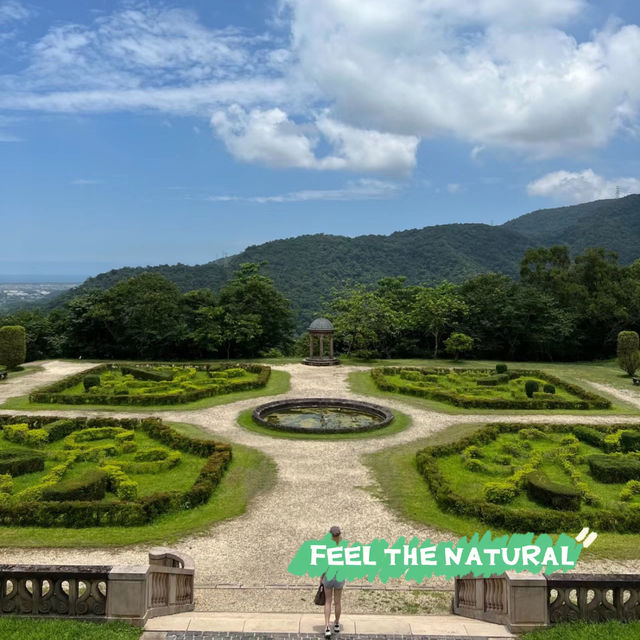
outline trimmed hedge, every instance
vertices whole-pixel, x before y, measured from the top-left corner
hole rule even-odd
[[[580,509],[582,497],[579,491],[573,487],[559,484],[550,480],[546,474],[541,471],[537,470],[527,474],[527,489],[529,497],[536,502],[543,505],[554,509],[576,511]]]
[[[39,452],[19,449],[5,449],[0,451],[0,474],[8,474],[13,477],[35,472],[43,471],[45,464],[45,458],[43,454]]]
[[[455,368],[447,369],[412,367],[379,367],[371,370],[371,375],[376,385],[380,390],[411,395],[441,402],[449,403],[462,408],[515,409],[530,409],[534,410],[551,409],[572,409],[576,410],[611,409],[611,402],[607,399],[542,371],[534,370],[512,370],[507,373],[510,379],[526,376],[540,377],[559,388],[579,398],[579,400],[562,400],[557,398],[517,400],[502,398],[481,398],[466,396],[444,389],[430,389],[418,384],[408,384],[397,385],[387,380],[386,375],[399,375],[403,371],[418,371],[424,375],[474,371],[480,373],[488,373],[493,375],[493,370]]]
[[[100,386],[101,380],[100,375],[96,374],[90,374],[84,376],[83,380],[83,384],[85,391],[89,391],[91,388],[95,387]]]
[[[4,365],[10,370],[15,368],[26,360],[26,334],[24,326],[12,326],[8,325],[0,327],[0,365]]]
[[[55,501],[57,502],[83,500],[97,501],[103,499],[105,495],[107,486],[107,475],[104,471],[98,470],[90,470],[80,477],[71,479],[63,480],[52,486],[47,488],[42,491],[42,499],[45,501]]]
[[[640,432],[632,431],[623,431],[620,435],[619,444],[620,442],[620,447],[623,452],[627,452],[640,451]]]
[[[612,531],[623,533],[640,533],[640,509],[610,510],[599,508],[591,508],[587,516],[580,511],[548,509],[513,508],[491,503],[485,499],[475,499],[456,493],[439,467],[438,458],[458,454],[468,447],[474,445],[480,446],[492,443],[501,433],[515,433],[521,429],[521,425],[514,423],[492,423],[474,434],[449,444],[423,448],[416,453],[416,462],[418,470],[424,478],[439,508],[447,512],[478,519],[490,525],[514,532],[536,532],[547,533],[563,531],[578,531],[586,525],[595,530]],[[577,427],[583,427],[587,425],[553,425],[555,432],[574,433]],[[628,428],[629,425],[607,425],[602,427],[605,433],[613,433],[622,428]]]
[[[50,403],[78,405],[86,404],[105,405],[126,405],[135,406],[181,404],[193,402],[209,397],[239,391],[262,388],[267,384],[271,373],[271,368],[265,365],[251,364],[237,364],[224,370],[239,370],[257,374],[258,378],[254,380],[239,380],[235,381],[230,377],[205,388],[176,391],[154,394],[134,394],[124,393],[116,395],[95,393],[87,394],[69,394],[63,392],[82,381],[86,375],[98,375],[110,369],[117,368],[122,369],[122,365],[100,365],[82,373],[73,375],[47,386],[36,390],[28,396],[31,403]],[[184,365],[202,370],[206,370],[200,365]]]
[[[617,483],[626,482],[630,480],[640,480],[640,459],[634,456],[629,455],[613,454],[606,455],[602,454],[596,454],[587,459],[591,475],[602,483]]]
[[[119,368],[123,375],[131,375],[136,379],[146,381],[162,382],[171,381],[173,378],[173,373],[169,371],[169,372],[156,371],[127,365],[119,365]]]
[[[40,500],[42,493],[50,491],[55,483],[59,486],[61,477],[71,460],[83,460],[84,451],[70,451],[67,460],[51,470],[40,485],[29,488],[18,495],[24,497],[24,501],[0,501],[0,526],[80,527],[107,526],[137,526],[147,524],[160,515],[168,512],[194,508],[207,502],[222,477],[232,458],[231,445],[191,437],[177,432],[156,418],[133,419],[91,418],[62,419],[48,416],[0,416],[0,427],[17,421],[28,424],[30,429],[50,429],[50,433],[65,433],[73,426],[71,433],[93,428],[114,428],[113,424],[119,424],[119,428],[133,431],[140,430],[150,437],[178,450],[170,453],[167,459],[154,462],[131,462],[126,465],[165,465],[180,451],[207,458],[194,484],[185,491],[156,493],[133,500],[119,500],[107,502],[79,500],[56,501],[50,500]],[[41,453],[20,450],[10,459],[11,465],[16,466],[18,456],[29,457],[33,466],[35,457],[40,461],[40,469],[30,469],[22,473],[44,469],[44,457]],[[3,473],[4,456],[8,451],[0,451],[0,473]],[[116,485],[115,472],[111,471],[113,480],[105,480]],[[127,471],[118,463],[119,473]],[[18,474],[6,469],[5,473]]]

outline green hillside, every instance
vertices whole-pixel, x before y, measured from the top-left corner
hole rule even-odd
[[[372,283],[383,277],[405,275],[410,283],[438,283],[445,279],[454,282],[482,273],[498,271],[517,278],[520,260],[528,247],[568,244],[573,254],[592,246],[602,246],[619,253],[622,263],[630,263],[640,256],[640,194],[623,198],[532,212],[499,226],[479,224],[450,224],[396,232],[388,236],[368,235],[353,238],[320,234],[277,240],[249,247],[239,254],[221,260],[194,266],[180,264],[116,269],[89,279],[79,287],[53,299],[48,306],[59,306],[71,297],[95,288],[106,289],[122,280],[146,271],[159,273],[173,281],[184,291],[200,288],[219,289],[242,262],[266,262],[264,273],[272,277],[276,285],[291,301],[302,326],[313,316],[332,289],[348,281]]]

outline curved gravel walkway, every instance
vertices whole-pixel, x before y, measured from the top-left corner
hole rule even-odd
[[[195,557],[198,585],[217,585],[224,583],[259,589],[269,585],[302,586],[314,581],[287,574],[287,567],[296,550],[305,539],[322,536],[332,524],[340,524],[347,539],[365,542],[375,537],[394,540],[401,536],[442,541],[452,538],[446,533],[402,519],[365,488],[374,485],[374,479],[361,460],[362,455],[426,437],[455,423],[486,422],[497,418],[489,415],[448,415],[419,409],[396,400],[385,400],[384,404],[409,415],[413,423],[402,432],[385,437],[336,441],[283,440],[251,432],[238,426],[235,420],[239,412],[260,403],[263,399],[250,399],[197,411],[177,411],[156,413],[165,419],[199,424],[216,436],[258,449],[271,457],[278,466],[278,481],[273,490],[257,499],[243,516],[216,524],[204,534],[187,537],[178,546]],[[342,397],[371,400],[370,396],[360,396],[349,392],[347,376],[358,367],[309,367],[301,365],[287,365],[275,368],[291,373],[291,390],[281,397]],[[301,607],[299,591],[284,592],[267,590],[207,589],[198,596],[208,609],[229,610],[288,610],[280,607]],[[15,381],[12,395],[19,395],[56,377],[67,375],[91,364],[51,362],[44,364],[46,370]],[[100,564],[138,564],[145,561],[146,547],[91,550],[90,562]],[[497,419],[521,422],[626,422],[634,419],[617,416],[541,415],[506,415]],[[38,549],[38,562],[69,564],[87,562],[87,551],[70,549]],[[581,564],[580,571],[640,572],[640,562],[599,561]],[[36,552],[32,549],[0,549],[0,563],[33,562]],[[428,586],[446,586],[445,579],[432,579]],[[113,417],[138,416],[142,414],[108,412]],[[407,587],[406,580],[389,581],[390,586]],[[85,411],[66,412],[75,415],[98,414]],[[364,611],[380,610],[373,604]]]

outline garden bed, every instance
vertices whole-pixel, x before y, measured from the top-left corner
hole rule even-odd
[[[397,367],[372,368],[371,375],[377,387],[383,391],[399,393],[446,403],[462,408],[553,410],[579,410],[610,409],[612,404],[609,400],[540,370],[503,370],[455,368]]]
[[[0,416],[0,526],[66,527],[71,528],[114,526],[125,527],[147,525],[163,514],[182,512],[206,504],[222,477],[231,460],[231,447],[227,444],[188,436],[164,424],[158,419],[65,418],[32,416]]]
[[[538,425],[528,428],[518,424],[497,423],[488,425],[475,433],[454,443],[423,448],[416,455],[417,468],[425,479],[438,508],[444,512],[479,520],[489,525],[513,532],[552,532],[575,531],[587,526],[597,531],[610,531],[622,533],[640,533],[640,425]]]
[[[141,406],[184,404],[215,396],[265,387],[269,380],[271,367],[255,364],[235,364],[216,366],[197,364],[173,366],[150,364],[133,366],[115,363],[100,365],[88,370],[68,377],[35,391],[29,395],[29,403],[49,403],[71,405],[118,405]]]

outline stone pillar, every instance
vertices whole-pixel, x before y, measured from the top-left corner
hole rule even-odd
[[[320,358],[324,357],[324,345],[323,341],[324,337],[322,333],[319,336],[319,356]]]
[[[518,633],[525,633],[535,629],[549,625],[547,580],[544,575],[534,575],[527,572],[518,573],[508,570],[505,574],[508,585],[508,611],[509,615],[508,626],[510,631]]]
[[[334,357],[334,342],[333,333],[330,337],[330,356],[332,360]]]
[[[138,626],[143,626],[147,617],[147,611],[149,607],[148,594],[147,574],[149,570],[149,566],[116,566],[111,569],[108,576],[107,593],[107,608],[106,615],[111,620],[122,620]]]
[[[313,356],[313,349],[314,337],[312,333],[310,333],[309,336],[309,357],[312,358]]]

